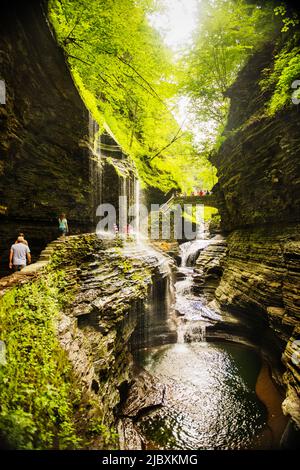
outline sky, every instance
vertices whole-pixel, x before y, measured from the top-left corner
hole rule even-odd
[[[173,49],[177,53],[183,47],[188,46],[191,42],[191,35],[196,26],[197,10],[197,5],[199,4],[199,0],[160,0],[160,2],[164,8],[164,12],[151,15],[150,20],[153,26],[161,32],[164,38],[166,45]]]

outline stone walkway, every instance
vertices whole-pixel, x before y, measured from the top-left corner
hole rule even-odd
[[[57,247],[62,243],[64,243],[66,239],[71,237],[68,237],[64,239],[58,239],[53,241],[49,243],[46,247],[41,253],[38,261],[27,266],[20,271],[16,272],[4,277],[0,278],[0,297],[3,296],[6,291],[16,285],[20,285],[30,281],[38,276],[40,272],[49,262],[51,256]]]

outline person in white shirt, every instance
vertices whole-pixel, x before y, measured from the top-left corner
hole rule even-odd
[[[21,235],[17,239],[16,243],[15,243],[11,246],[9,258],[9,268],[12,269],[12,267],[15,271],[19,271],[25,267],[26,265],[31,263],[31,257],[29,247],[24,243],[24,239]]]

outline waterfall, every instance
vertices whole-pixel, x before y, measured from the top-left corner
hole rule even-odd
[[[140,238],[140,184],[138,179],[136,177],[135,182],[135,192],[134,196],[135,202],[135,225],[134,230],[137,242]]]
[[[206,324],[200,321],[198,322],[186,322],[182,318],[177,328],[177,344],[181,344],[193,342],[206,342]]]
[[[175,286],[175,312],[180,316],[177,320],[177,343],[200,341],[206,342],[206,329],[207,319],[213,318],[213,312],[206,306],[202,299],[193,294],[193,268],[201,251],[213,241],[202,237],[204,236],[203,225],[197,239],[180,245],[181,265],[179,269],[180,277]]]
[[[194,266],[199,254],[205,247],[209,245],[210,241],[211,240],[200,239],[196,239],[196,240],[184,243],[180,245],[181,266],[183,267]]]
[[[134,335],[132,339],[132,350],[138,351],[146,347],[158,346],[162,344],[176,343],[177,337],[176,327],[173,320],[170,316],[171,309],[174,301],[172,276],[174,264],[171,259],[147,244],[142,240],[138,243],[126,243],[123,249],[123,254],[131,258],[136,257],[140,260],[146,259],[148,266],[152,266],[153,270],[148,295],[147,305],[144,305],[144,311],[140,318]]]
[[[199,205],[196,209],[196,216],[198,231],[197,229],[196,239],[182,244],[180,245],[181,267],[194,266],[201,250],[205,248],[210,242],[205,232],[204,211],[204,205]]]
[[[127,232],[128,221],[127,214],[127,182],[126,178],[123,175],[121,178],[120,176],[119,189],[119,230],[120,234],[126,234]]]
[[[177,330],[177,343],[180,344],[184,344],[185,342],[185,327],[184,323],[181,322],[178,327]]]
[[[92,188],[91,195],[91,203],[93,218],[95,222],[96,218],[96,209],[98,205],[102,203],[102,188],[103,184],[102,179],[103,179],[102,168],[101,143],[101,136],[97,122],[92,118],[91,114],[89,114],[89,135],[90,151],[89,168],[91,188]]]

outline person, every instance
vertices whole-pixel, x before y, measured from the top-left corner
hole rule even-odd
[[[62,213],[59,218],[58,220],[59,224],[59,231],[61,235],[65,236],[69,231],[68,227],[68,223],[66,217],[64,213]]]
[[[12,269],[12,267],[15,271],[19,271],[25,267],[28,260],[28,264],[32,263],[31,262],[31,256],[29,248],[24,242],[24,238],[20,236],[17,239],[16,243],[15,243],[11,246],[9,258],[9,268]]]
[[[23,242],[24,244],[28,246],[28,242],[25,238],[24,233],[20,232],[19,231],[18,237],[16,238],[21,237],[24,239]],[[17,243],[17,240],[14,242]]]
[[[115,235],[117,238],[119,234],[119,230],[117,224],[114,224],[114,229]]]

